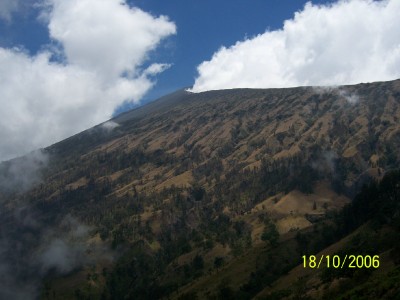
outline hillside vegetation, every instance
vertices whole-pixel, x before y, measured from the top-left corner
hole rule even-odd
[[[388,170],[398,168],[400,159],[400,80],[333,88],[249,89],[213,91],[196,94],[180,91],[122,115],[43,150],[47,158],[30,177],[37,178],[28,186],[17,174],[16,166],[27,165],[29,158],[20,158],[0,164],[1,234],[7,245],[0,258],[16,266],[10,286],[22,283],[40,287],[40,298],[45,299],[228,299],[334,298],[346,293],[349,300],[353,294],[370,299],[374,285],[381,287],[379,297],[388,297],[398,290],[398,271],[399,174]],[[298,266],[304,254],[333,253],[338,251],[382,255],[382,269],[365,271],[305,270]]]

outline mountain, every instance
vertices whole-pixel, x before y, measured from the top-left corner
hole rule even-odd
[[[355,283],[368,291],[368,281],[384,286],[398,278],[398,260],[391,249],[397,249],[398,187],[396,174],[390,171],[399,167],[400,129],[400,80],[336,87],[304,87],[284,89],[237,89],[192,93],[181,90],[123,114],[45,149],[0,165],[1,252],[0,261],[2,280],[0,298],[86,299],[248,299],[255,298],[280,299],[333,298],[353,291],[349,284]],[[382,255],[382,267],[377,270],[368,269],[368,274],[344,273],[329,276],[331,271],[301,269],[302,255],[335,253],[349,248],[350,254]],[[370,247],[374,253],[360,251],[373,236],[378,247]],[[399,285],[394,284],[388,291],[393,293]],[[373,217],[380,211],[383,219]],[[365,209],[361,203],[371,203]],[[385,180],[395,183],[386,186]],[[369,200],[369,193],[377,196]],[[392,237],[383,241],[385,235]]]

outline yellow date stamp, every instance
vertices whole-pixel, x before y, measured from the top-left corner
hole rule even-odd
[[[319,258],[315,255],[302,255],[303,263],[304,268],[318,269],[322,267],[339,269],[348,268],[359,268],[357,269],[366,268],[374,268],[376,269],[380,267],[379,255],[373,255],[375,256],[367,255],[347,255],[343,256],[337,255],[321,255]]]

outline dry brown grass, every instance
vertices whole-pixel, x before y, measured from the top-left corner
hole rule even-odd
[[[282,234],[286,233],[290,231],[302,229],[308,227],[312,225],[305,217],[299,216],[287,216],[277,221],[276,224],[279,233]]]
[[[187,187],[191,186],[191,182],[194,180],[191,171],[187,171],[181,174],[167,179],[160,184],[155,187],[156,190],[159,190],[173,186],[173,185],[177,187]]]
[[[87,179],[84,177],[79,178],[77,181],[76,181],[65,186],[66,189],[74,190],[87,185]]]

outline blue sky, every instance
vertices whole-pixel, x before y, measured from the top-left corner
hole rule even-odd
[[[400,0],[338,0],[334,1],[252,0],[213,0],[177,0],[171,1],[149,0],[0,0],[0,139],[9,141],[0,145],[0,161],[11,158],[54,143],[107,120],[116,113],[140,105],[181,88],[188,87],[194,92],[231,88],[265,88],[307,86],[327,86],[397,79],[400,75]],[[105,129],[115,128],[116,124],[106,124]]]
[[[171,68],[159,76],[157,86],[146,98],[153,98],[180,88],[192,86],[197,73],[196,67],[202,62],[209,59],[216,50],[223,46],[230,46],[237,41],[242,40],[247,36],[252,36],[263,33],[268,29],[273,30],[282,28],[284,20],[292,18],[295,12],[301,10],[307,1],[279,0],[268,1],[262,0],[242,0],[224,1],[206,0],[200,1],[194,0],[190,1],[186,0],[167,1],[153,0],[140,0],[129,2],[155,15],[165,14],[177,24],[178,32],[165,47],[161,47],[157,53],[165,60],[174,63]],[[313,1],[313,3],[328,3],[331,1]]]
[[[144,97],[140,103],[144,103],[181,88],[192,86],[197,75],[197,66],[202,62],[210,58],[214,52],[222,46],[229,46],[244,38],[263,33],[267,30],[274,30],[282,28],[284,20],[292,18],[295,12],[301,10],[307,1],[279,0],[268,1],[262,0],[254,0],[250,3],[246,0],[220,1],[205,0],[201,1],[195,0],[177,0],[171,1],[149,0],[128,1],[130,6],[137,7],[156,16],[165,15],[177,25],[177,34],[168,38],[154,51],[150,54],[152,59],[171,63],[172,67],[158,76],[156,85]],[[11,22],[0,19],[0,46],[7,47],[22,46],[33,55],[51,42],[46,24],[37,20],[41,9],[26,6],[14,13]],[[315,4],[325,4],[333,1],[311,1]],[[124,105],[120,111],[136,105]]]

